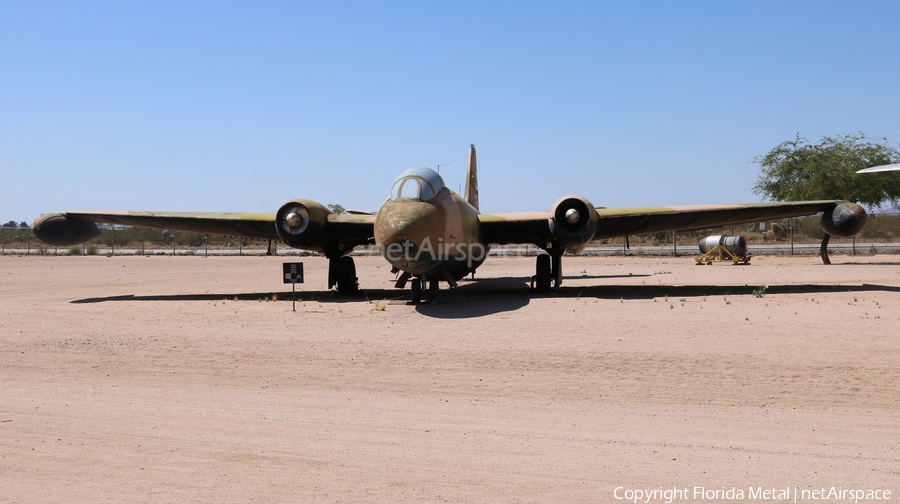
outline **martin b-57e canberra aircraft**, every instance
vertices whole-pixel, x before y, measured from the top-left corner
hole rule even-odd
[[[96,222],[217,234],[267,240],[279,240],[290,247],[322,253],[329,261],[328,286],[343,294],[359,290],[354,262],[350,254],[355,247],[374,244],[399,275],[396,288],[403,288],[411,279],[412,301],[419,302],[426,281],[430,298],[434,300],[441,280],[452,286],[483,263],[491,245],[533,244],[547,252],[536,257],[535,285],[541,291],[562,284],[562,254],[580,252],[593,240],[651,232],[696,230],[743,223],[824,213],[820,224],[827,235],[849,237],[864,228],[867,212],[854,202],[824,201],[631,208],[596,207],[583,196],[571,195],[560,198],[546,211],[498,214],[479,213],[476,154],[471,145],[465,191],[462,197],[447,188],[439,174],[425,167],[406,170],[394,182],[391,194],[376,213],[335,214],[318,202],[302,198],[287,202],[275,213],[99,212],[95,211],[65,212],[41,215],[32,225],[35,236],[49,245],[68,246],[85,242],[101,234]]]

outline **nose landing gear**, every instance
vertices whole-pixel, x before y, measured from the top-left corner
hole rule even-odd
[[[426,282],[425,280],[418,278],[413,278],[411,282],[411,303],[416,306],[422,302],[422,284]],[[427,281],[427,290],[425,301],[428,303],[433,303],[437,300],[439,289],[439,282],[436,280]]]

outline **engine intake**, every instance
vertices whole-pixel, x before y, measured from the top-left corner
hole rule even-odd
[[[854,235],[864,228],[867,221],[867,215],[864,209],[860,205],[850,202],[844,202],[837,205],[833,208],[824,212],[821,218],[821,228],[829,235],[846,238]]]
[[[557,201],[551,208],[548,221],[550,230],[554,240],[565,248],[566,252],[577,253],[584,249],[588,243],[593,237],[597,229],[598,215],[596,210],[586,198],[579,196],[565,196]]]
[[[298,199],[285,203],[278,211],[276,215],[276,232],[281,240],[290,247],[320,252],[324,252],[324,246],[320,239],[327,224],[327,216],[332,213],[328,208],[312,200]]]

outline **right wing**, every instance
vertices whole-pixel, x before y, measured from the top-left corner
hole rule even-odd
[[[149,212],[133,211],[115,212],[75,211],[41,215],[33,224],[33,232],[38,239],[51,245],[68,246],[85,242],[99,235],[100,231],[96,223],[115,224],[232,236],[264,240],[280,240],[275,227],[275,213],[199,212]],[[329,243],[344,247],[352,247],[369,243],[374,235],[374,215],[328,214],[324,239]]]

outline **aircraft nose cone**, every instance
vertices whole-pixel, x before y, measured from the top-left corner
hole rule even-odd
[[[404,242],[408,240],[410,235],[411,221],[408,217],[396,216],[390,218],[380,219],[376,220],[376,227],[375,231],[376,237],[376,241],[383,244],[398,243]]]
[[[436,233],[440,234],[442,230],[438,217],[438,211],[433,205],[422,202],[400,202],[388,201],[382,207],[376,216],[375,227],[375,238],[377,243],[388,244],[409,241],[419,244],[426,236]]]

